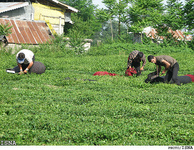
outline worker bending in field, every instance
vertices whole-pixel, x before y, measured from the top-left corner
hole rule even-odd
[[[173,58],[170,56],[165,55],[157,56],[156,57],[152,55],[149,55],[148,57],[148,61],[153,63],[156,64],[156,65],[157,72],[158,76],[161,70],[161,66],[163,66],[166,68],[162,71],[161,75],[165,73],[167,71],[166,75],[164,79],[164,82],[170,82],[171,79],[172,81],[172,83],[177,83],[175,84],[180,85],[180,82],[177,77],[179,69],[179,65],[177,61]]]
[[[128,61],[127,66],[128,64],[127,69],[130,68],[132,68],[134,65],[136,72],[137,70],[137,76],[139,76],[144,69],[144,67],[146,63],[146,59],[144,54],[142,54],[144,53],[137,50],[134,51],[133,51],[129,54]],[[140,63],[141,61],[143,62],[142,67],[140,67]]]
[[[27,49],[23,49],[17,53],[16,58],[18,66],[20,70],[19,74],[22,75],[20,74],[25,74],[29,71],[30,73],[30,70],[34,63],[35,59],[34,53],[31,51]]]

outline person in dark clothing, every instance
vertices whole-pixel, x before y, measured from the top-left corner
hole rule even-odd
[[[166,75],[164,79],[164,82],[177,83],[175,84],[180,85],[180,82],[177,77],[179,69],[179,65],[177,61],[173,58],[170,56],[165,55],[157,56],[156,57],[152,55],[149,55],[148,57],[148,61],[153,63],[156,64],[157,72],[158,76],[161,70],[161,66],[163,66],[166,68],[162,71],[161,75],[165,73],[166,73]],[[166,72],[167,70],[167,74]]]
[[[137,74],[137,76],[141,75],[141,71],[145,70],[144,69],[144,67],[146,63],[146,59],[144,54],[142,54],[144,53],[137,50],[133,51],[129,54],[127,65],[127,69],[130,68],[135,67],[135,69],[137,72],[136,76]],[[142,67],[140,67],[140,63],[141,61],[143,62]]]

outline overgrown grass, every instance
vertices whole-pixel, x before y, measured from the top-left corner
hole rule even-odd
[[[117,44],[113,45],[105,45],[101,47],[91,49],[89,53],[81,55],[75,55],[70,51],[66,51],[61,47],[44,45],[38,49],[34,47],[36,61],[41,61],[46,65],[47,69],[45,73],[41,75],[33,74],[23,75],[9,74],[5,72],[6,68],[10,68],[16,66],[15,55],[7,53],[0,52],[0,57],[1,61],[0,72],[0,140],[16,141],[16,145],[194,145],[193,120],[193,111],[194,89],[193,83],[180,86],[169,84],[148,84],[144,82],[148,73],[152,72],[155,68],[154,64],[148,62],[142,75],[138,77],[126,77],[124,74],[126,67],[128,54],[134,49],[138,49],[147,55],[152,54],[156,55],[161,54],[165,54],[170,55],[178,60],[180,67],[179,75],[194,74],[194,54],[192,50],[188,49],[178,49],[168,48],[171,50],[163,49],[156,49],[142,45],[130,45]],[[97,71],[106,71],[118,74],[118,76],[91,76]],[[87,79],[96,80],[91,82]]]

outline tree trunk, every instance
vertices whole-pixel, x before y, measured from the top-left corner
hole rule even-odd
[[[112,42],[113,40],[113,29],[112,24],[112,20],[110,20],[111,33],[112,37]]]
[[[141,42],[143,45],[143,40],[142,33],[141,31]]]
[[[120,19],[120,15],[121,15],[119,11],[119,19],[118,30],[118,34],[120,37],[120,28],[121,24]],[[119,4],[120,4],[120,0],[119,0]]]
[[[120,28],[121,24],[120,19],[120,15],[119,13],[119,19],[118,30],[118,34],[120,37]]]

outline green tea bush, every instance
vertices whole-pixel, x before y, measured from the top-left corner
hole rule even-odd
[[[73,51],[69,51],[62,44],[56,45],[51,45],[47,44],[31,49],[35,54],[36,61],[40,61],[46,65],[46,72],[40,75],[34,74],[19,75],[6,73],[5,69],[17,66],[14,54],[0,51],[0,59],[1,63],[0,70],[0,141],[15,141],[17,145],[98,145],[181,145],[193,145],[193,112],[194,86],[192,82],[181,86],[160,83],[156,84],[149,84],[144,82],[147,77],[147,74],[155,70],[155,65],[147,62],[145,69],[140,77],[130,77],[124,76],[127,64],[128,54],[135,49],[145,52],[146,57],[150,54],[158,55],[162,54],[166,54],[170,55],[178,60],[180,67],[179,75],[194,74],[193,58],[194,54],[190,49],[169,47],[169,49],[156,46],[136,44],[129,44],[117,43],[109,45],[103,45],[99,47],[93,47],[89,52],[82,55],[76,55]],[[117,76],[92,76],[96,71],[105,71],[118,74]]]
[[[192,49],[185,47],[172,47],[170,46],[166,47],[162,47],[153,43],[148,45],[137,43],[133,44],[129,43],[115,43],[111,44],[107,44],[101,45],[98,47],[92,47],[87,54],[88,55],[92,55],[96,56],[97,55],[118,55],[127,54],[127,55],[134,50],[138,50],[143,52],[156,55],[155,54],[169,53],[176,52],[192,52]]]
[[[189,48],[191,48],[194,52],[194,40],[190,41],[187,42]]]

